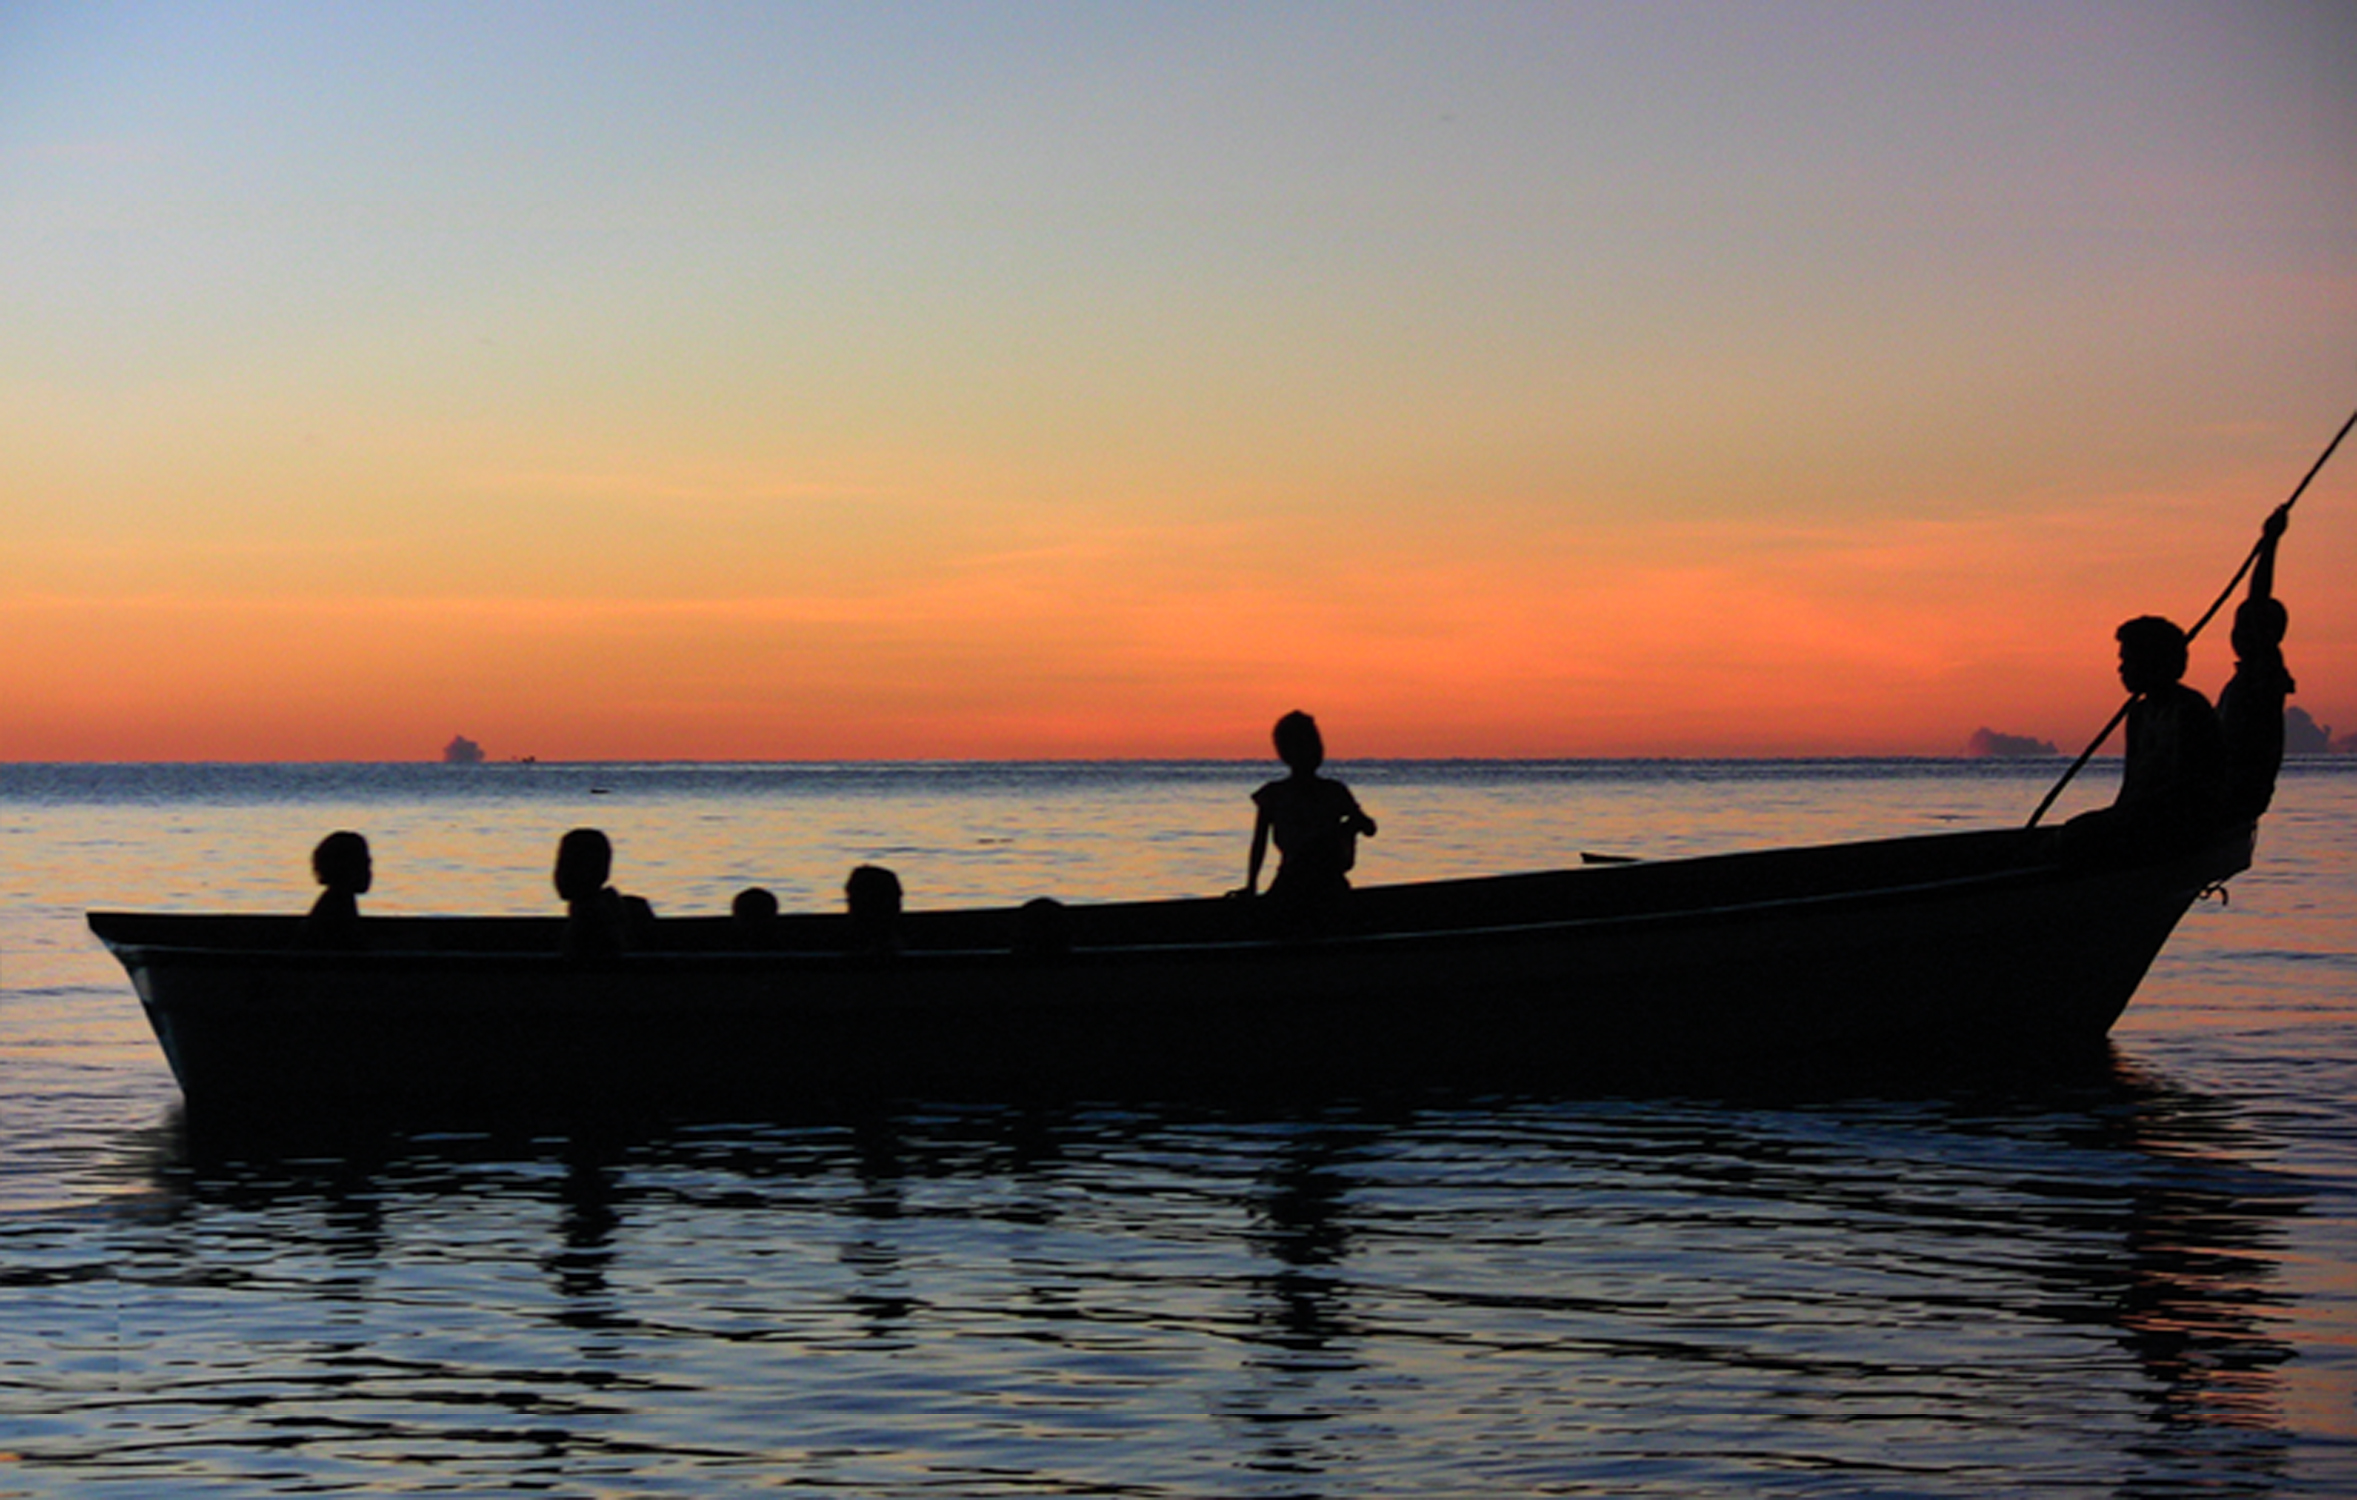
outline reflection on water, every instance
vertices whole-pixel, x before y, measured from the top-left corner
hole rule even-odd
[[[6,1367],[12,1465],[0,1483],[147,1476],[176,1483],[500,1486],[627,1476],[633,1493],[762,1480],[858,1491],[1324,1494],[1561,1490],[1953,1494],[2114,1486],[2116,1493],[2283,1493],[2278,1272],[2284,1225],[2310,1198],[2298,1178],[2253,1166],[2236,1109],[2123,1064],[2090,1082],[1961,1095],[1826,1100],[1452,1099],[1250,1116],[1218,1111],[957,1109],[591,1140],[397,1139],[325,1159],[163,1149],[149,1164],[154,1190],[74,1257],[41,1265],[39,1223],[0,1228],[13,1327],[37,1326],[71,1358]]]

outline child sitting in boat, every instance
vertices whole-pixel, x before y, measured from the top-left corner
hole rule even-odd
[[[1279,720],[1273,730],[1274,747],[1291,774],[1266,784],[1252,794],[1257,813],[1248,862],[1248,882],[1239,895],[1255,896],[1260,873],[1272,836],[1280,855],[1280,866],[1267,894],[1287,904],[1305,908],[1321,906],[1348,890],[1358,836],[1374,837],[1378,828],[1342,782],[1318,775],[1324,759],[1323,739],[1313,717],[1297,709]]]
[[[641,898],[623,895],[607,884],[612,862],[612,846],[606,835],[598,829],[580,828],[569,831],[560,841],[553,875],[556,891],[567,904],[567,918],[559,950],[568,960],[593,961],[614,958],[631,946],[632,930],[653,919],[652,907]]]
[[[2218,717],[2206,698],[2182,681],[2188,660],[2187,633],[2168,619],[2146,615],[2123,623],[2117,630],[2120,682],[2131,694],[2121,783],[2112,806],[2080,814],[2063,826],[2061,847],[2066,857],[2079,862],[2158,858],[2186,851],[2213,836],[2222,824],[2225,810],[2226,746]]]
[[[747,887],[733,898],[731,908],[731,931],[737,946],[748,950],[765,951],[777,947],[780,905],[775,894],[763,887]]]
[[[304,919],[298,933],[298,946],[322,949],[354,949],[362,945],[357,895],[368,893],[373,881],[372,857],[364,836],[352,831],[336,831],[322,839],[312,852],[312,868],[323,890]]]
[[[887,867],[865,864],[853,868],[846,882],[845,894],[854,952],[885,959],[897,954],[899,942],[898,928],[903,906],[903,891],[897,875]]]

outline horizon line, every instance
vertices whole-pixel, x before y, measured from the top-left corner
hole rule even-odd
[[[457,763],[437,757],[385,759],[310,757],[280,758],[160,758],[0,759],[0,767],[341,766],[438,766],[454,771],[521,770],[547,768],[635,766],[663,767],[728,766],[821,767],[832,766],[1119,765],[1212,765],[1267,766],[1278,764],[1273,756],[1127,755],[1085,756],[880,756],[812,757],[607,757],[570,759],[511,757]],[[1847,762],[1956,762],[2016,764],[2066,762],[2072,757],[2060,750],[2050,753],[2020,754],[1821,752],[1692,754],[1373,755],[1328,757],[1325,765],[1624,764]],[[2337,758],[2353,752],[2329,751],[2292,758]],[[2094,759],[2119,759],[2122,752],[2106,747]]]

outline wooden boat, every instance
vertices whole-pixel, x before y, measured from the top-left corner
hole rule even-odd
[[[561,918],[372,917],[357,952],[298,947],[299,917],[92,912],[89,925],[125,965],[195,1117],[361,1112],[410,1118],[554,1111],[758,1112],[862,1095],[1107,1097],[1133,1092],[1542,1083],[1602,1067],[1716,1061],[1760,1073],[1831,1058],[1917,1064],[1991,1052],[2037,1057],[2098,1047],[2182,914],[2200,894],[2248,866],[2255,831],[2247,824],[2184,856],[2099,869],[2061,863],[2047,831],[1996,830],[1364,888],[1314,931],[1271,926],[1268,903],[1213,899],[1070,906],[1045,930],[1021,907],[906,914],[894,953],[855,952],[844,916],[787,916],[753,949],[727,917],[660,920],[624,957],[587,965],[559,957]]]

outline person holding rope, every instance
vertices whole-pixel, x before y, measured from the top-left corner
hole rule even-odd
[[[2063,829],[2065,856],[2092,861],[2160,857],[2196,846],[2232,822],[2256,820],[2270,804],[2284,749],[2283,701],[2295,688],[2280,652],[2289,614],[2272,593],[2277,548],[2288,525],[2289,502],[2269,514],[2248,566],[2250,592],[2235,614],[2231,635],[2238,662],[2214,712],[2199,692],[2181,682],[2188,660],[2188,633],[2166,619],[2146,615],[2118,628],[2120,679],[2132,696],[2126,713],[2127,741],[2121,784],[2113,805],[2071,819]]]
[[[2288,504],[2271,513],[2264,524],[2257,560],[2251,572],[2249,594],[2235,613],[2230,637],[2237,657],[2235,671],[2217,700],[2226,753],[2226,811],[2233,819],[2256,819],[2269,808],[2285,748],[2284,700],[2296,690],[2280,649],[2288,627],[2288,610],[2272,593],[2276,550],[2288,524]]]
[[[2113,805],[2072,819],[2060,829],[2062,856],[2073,861],[2153,857],[2179,852],[2238,820],[2254,819],[2269,805],[2283,752],[2283,700],[2294,688],[2279,652],[2289,616],[2272,594],[2276,553],[2291,511],[2357,424],[2353,411],[2287,498],[2263,523],[2261,537],[2223,590],[2189,631],[2148,615],[2119,628],[2121,679],[2131,695],[2034,808],[2025,826],[2034,830],[2064,790],[2124,719],[2130,727],[2122,785]],[[2220,699],[2234,717],[2229,730],[2199,694],[2181,684],[2189,647],[2247,576],[2252,578],[2250,594],[2236,616],[2237,672]]]

